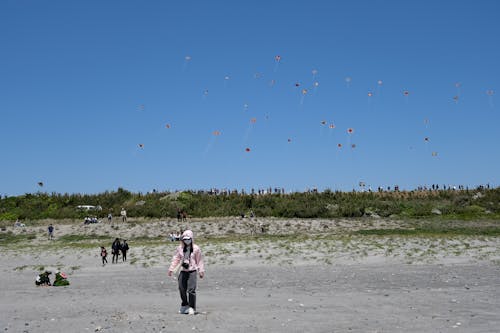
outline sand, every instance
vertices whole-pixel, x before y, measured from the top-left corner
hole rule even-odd
[[[56,240],[50,242],[45,239],[45,227],[30,227],[27,232],[40,233],[28,246],[3,247],[0,254],[1,280],[0,328],[5,332],[162,332],[198,331],[207,332],[500,332],[500,240],[496,238],[475,237],[456,237],[444,240],[436,239],[386,237],[336,237],[336,230],[330,239],[291,240],[259,237],[211,244],[201,242],[207,268],[206,277],[198,282],[198,314],[193,316],[177,314],[180,303],[175,279],[167,277],[166,271],[176,243],[167,241],[145,245],[128,240],[131,247],[127,262],[109,264],[103,267],[100,260],[98,242],[92,247],[57,246],[57,238],[67,234],[104,234],[113,228],[104,224],[90,226],[56,225]],[[173,220],[127,226],[121,224],[116,237],[148,234],[158,235],[173,227]],[[69,275],[70,287],[35,287],[34,280],[42,266],[46,269],[61,269]],[[287,224],[298,226],[309,223],[324,231],[322,223],[343,228],[346,221],[290,221],[260,220],[268,225],[271,233]],[[188,222],[203,237],[202,229],[227,233],[226,227],[238,234],[244,234],[247,227],[235,228],[227,221],[223,221],[224,228],[214,228],[218,221]],[[22,232],[10,228],[6,231]]]

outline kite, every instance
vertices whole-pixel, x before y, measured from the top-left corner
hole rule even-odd
[[[382,80],[378,80],[377,83],[380,87],[383,83],[383,81]]]
[[[37,183],[39,187],[43,187],[44,185],[44,183],[43,182],[39,182]]]
[[[191,56],[187,55],[186,54],[185,59],[186,61],[190,61],[192,59]]]
[[[403,91],[403,95],[407,97],[408,95],[409,97],[410,92],[408,90],[404,90],[406,91]]]
[[[275,61],[278,62],[280,62],[281,58],[281,56],[280,55],[276,55],[275,57]]]
[[[246,153],[247,152],[250,152],[251,150],[251,149],[247,147],[248,148],[245,148]]]
[[[348,128],[347,131],[348,134],[353,134],[354,133],[354,129],[352,128]]]
[[[252,123],[250,124],[255,124],[256,122],[256,118],[251,118],[250,122]]]
[[[300,85],[301,84],[297,82],[296,84],[295,82],[295,87],[299,87]]]
[[[333,123],[329,125],[330,130],[331,129],[334,129],[335,127],[335,125]]]
[[[313,85],[316,89],[319,85],[319,82],[317,81],[316,80],[313,84]]]
[[[372,97],[373,95],[373,94],[370,90],[367,94],[368,97]]]
[[[138,144],[138,147],[142,149],[143,147],[144,149],[144,144]]]
[[[169,128],[170,130],[171,126],[170,124],[166,124],[165,126],[168,130]]]
[[[215,136],[219,136],[221,133],[221,132],[217,130],[213,132],[214,137]]]
[[[342,144],[340,143],[338,143],[337,146],[338,148],[342,148]]]
[[[326,125],[327,121],[326,120],[322,120],[321,123],[322,125]]]

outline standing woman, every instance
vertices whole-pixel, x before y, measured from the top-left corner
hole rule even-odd
[[[168,276],[172,276],[178,265],[182,266],[178,279],[179,289],[181,300],[181,305],[179,313],[184,314],[195,314],[196,310],[196,298],[197,274],[199,274],[199,278],[203,278],[205,273],[204,263],[202,257],[201,249],[194,242],[192,230],[185,230],[181,237],[181,244],[177,247],[168,271]]]
[[[112,259],[112,263],[118,263],[118,259],[121,248],[121,244],[119,240],[119,238],[116,238],[111,247],[112,249],[112,255],[113,255]],[[116,262],[115,260],[116,258]]]
[[[125,241],[124,239],[123,244],[121,244],[122,261],[125,262],[127,258],[127,251],[129,250],[129,246],[126,239]]]

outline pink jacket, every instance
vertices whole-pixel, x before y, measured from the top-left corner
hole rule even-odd
[[[205,271],[201,250],[197,245],[193,243],[193,250],[190,257],[189,267],[186,269],[182,267],[182,271],[192,271],[196,270],[200,273],[204,273]],[[186,230],[183,234],[181,238],[181,244],[176,249],[169,268],[169,271],[174,271],[178,264],[183,260],[184,256],[182,238],[186,236],[190,237],[194,243],[193,235],[192,231]]]

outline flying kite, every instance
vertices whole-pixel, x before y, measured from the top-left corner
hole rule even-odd
[[[138,147],[142,149],[143,147],[144,149],[144,144],[138,144]]]
[[[353,134],[354,133],[354,129],[352,128],[348,128],[347,131],[348,134]]]
[[[44,185],[44,183],[43,182],[39,182],[37,183],[39,187],[43,187]]]
[[[251,149],[247,147],[248,148],[245,148],[246,153],[247,152],[250,152],[251,150]]]

